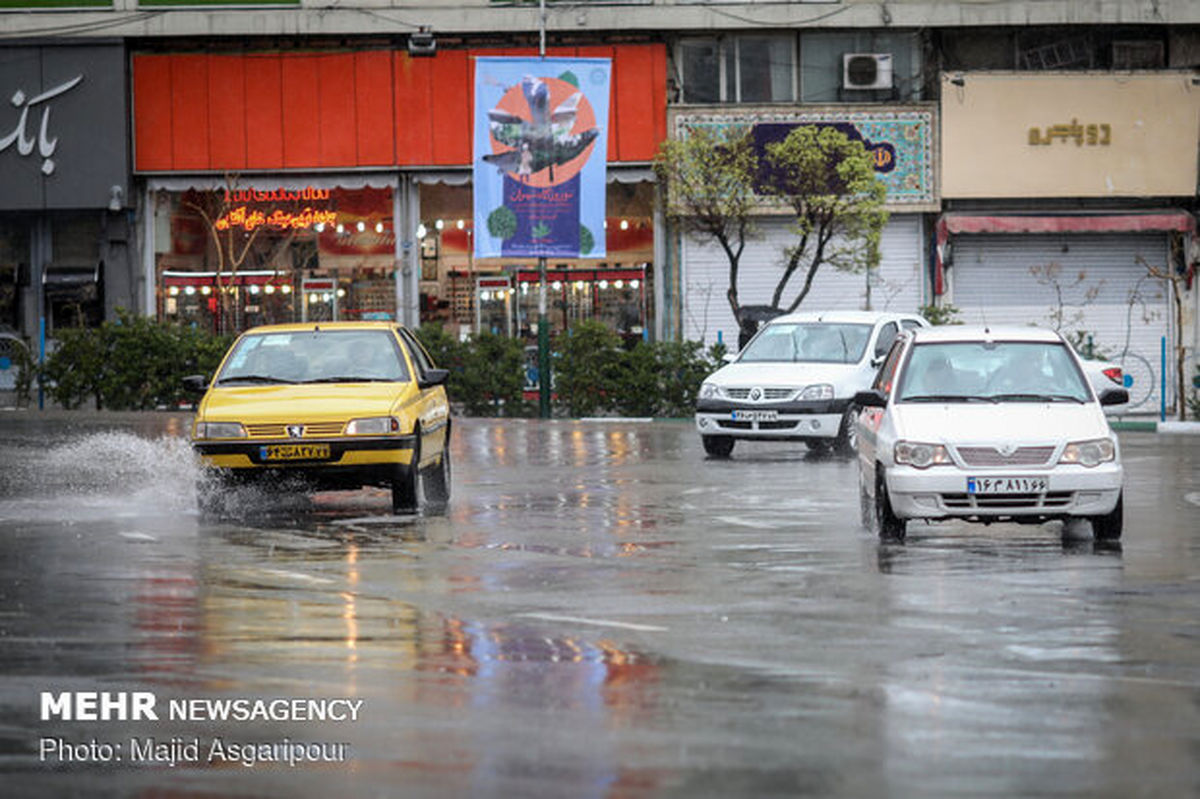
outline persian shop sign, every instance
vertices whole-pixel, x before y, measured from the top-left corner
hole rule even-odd
[[[263,210],[243,204],[232,208],[215,222],[215,226],[219,231],[237,227],[249,232],[264,226],[277,230],[300,229],[310,229],[318,225],[331,225],[337,222],[337,212],[332,210],[315,209],[307,205],[300,210],[294,211],[278,208]],[[331,190],[307,187],[297,190],[280,188],[272,190],[240,189],[225,189],[224,200],[227,205],[235,205],[239,203],[296,203],[316,201],[329,201]]]

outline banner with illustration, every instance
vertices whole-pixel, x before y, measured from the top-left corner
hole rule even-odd
[[[611,59],[593,58],[481,57],[475,59],[474,160],[474,257],[510,257],[605,258],[606,153]]]

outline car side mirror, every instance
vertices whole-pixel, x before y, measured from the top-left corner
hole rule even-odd
[[[877,389],[870,389],[856,392],[853,399],[853,403],[861,407],[877,407],[881,408],[886,407],[888,399],[887,396]]]
[[[186,391],[197,394],[202,393],[207,390],[209,381],[205,375],[190,375],[182,378],[182,383]]]
[[[721,359],[725,364],[733,363],[737,357],[737,353],[727,352],[722,355]]]
[[[1129,394],[1127,390],[1122,388],[1108,388],[1101,392],[1099,396],[1099,402],[1101,406],[1110,406],[1124,404],[1129,402]]]
[[[418,386],[422,389],[426,389],[445,384],[449,376],[449,370],[445,369],[431,369],[426,371],[423,377],[418,380]]]
[[[882,365],[886,358],[886,353],[876,353],[876,355],[871,359],[870,363],[871,367],[876,369]]]

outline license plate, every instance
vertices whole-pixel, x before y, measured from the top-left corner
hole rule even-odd
[[[773,410],[736,410],[732,412],[732,419],[735,421],[760,422],[767,421],[778,421],[778,412]]]
[[[289,444],[287,445],[268,445],[260,448],[260,457],[262,461],[316,460],[328,459],[331,454],[330,444]]]
[[[1012,476],[1014,477],[967,477],[967,494],[1014,494],[1041,493],[1048,490],[1048,479],[1044,477]]]

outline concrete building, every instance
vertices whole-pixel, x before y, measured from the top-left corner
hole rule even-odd
[[[821,274],[804,307],[915,307],[951,303],[964,321],[1026,321],[1059,326],[1122,361],[1135,378],[1135,399],[1147,409],[1159,402],[1161,340],[1196,348],[1195,224],[1200,108],[1200,4],[1186,0],[987,2],[641,2],[615,3],[428,2],[199,2],[191,0],[7,0],[0,16],[0,285],[0,321],[34,338],[40,325],[92,323],[121,306],[168,318],[234,327],[282,316],[382,315],[518,333],[531,312],[529,263],[477,263],[470,254],[470,58],[488,54],[537,54],[541,29],[551,54],[609,56],[614,62],[606,260],[554,264],[556,325],[594,316],[652,337],[725,338],[737,335],[723,298],[721,258],[667,229],[649,167],[658,143],[687,123],[788,125],[822,121],[852,126],[881,153],[891,212],[879,271],[871,275]],[[248,251],[219,251],[207,226],[240,199],[240,207],[297,217],[337,206],[337,218],[259,238]],[[763,302],[787,236],[784,220],[765,220],[762,237],[746,255],[742,302]],[[1176,282],[1155,278],[1148,267],[1185,276]],[[1185,311],[1182,326],[1172,310],[1177,290]]]

